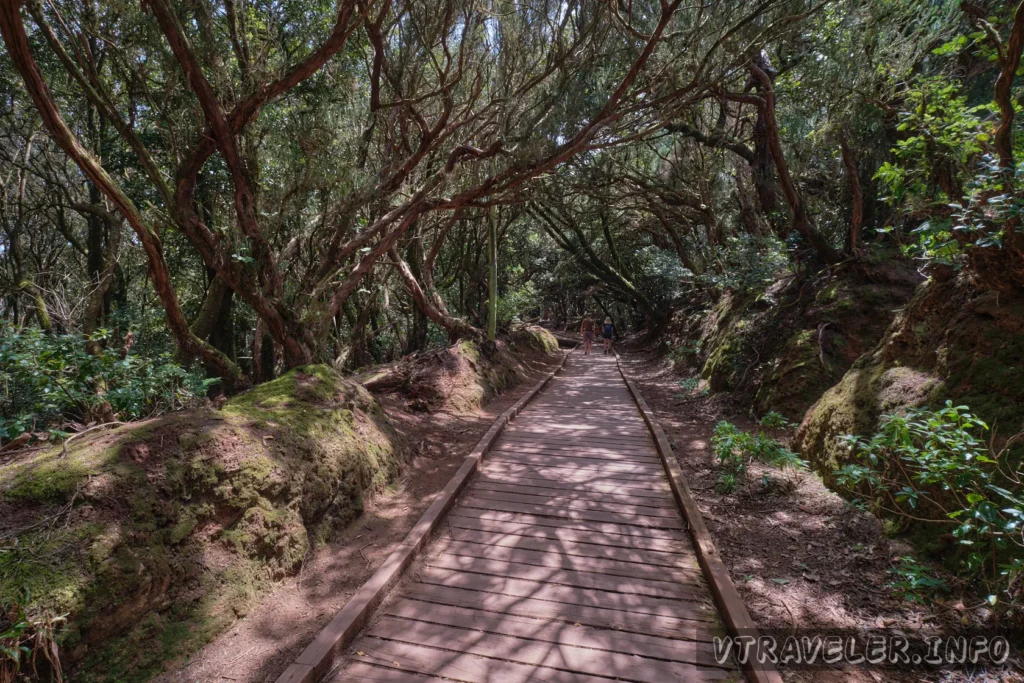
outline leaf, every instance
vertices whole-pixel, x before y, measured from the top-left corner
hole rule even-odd
[[[791,582],[787,579],[781,578],[772,578],[771,581],[777,584],[781,585],[785,585]]]

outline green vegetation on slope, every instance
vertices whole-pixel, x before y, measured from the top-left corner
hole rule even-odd
[[[166,661],[192,652],[249,610],[277,579],[296,573],[310,547],[359,515],[365,495],[380,490],[398,474],[405,450],[376,402],[363,387],[343,379],[324,365],[299,368],[228,401],[220,411],[198,408],[75,440],[64,457],[59,447],[33,453],[0,466],[4,533],[19,529],[19,519],[53,520],[17,534],[17,543],[0,554],[0,595],[6,601],[28,589],[32,610],[71,615],[61,639],[68,661],[81,667],[76,680],[143,680],[161,669]]]

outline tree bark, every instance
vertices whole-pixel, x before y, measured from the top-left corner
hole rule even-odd
[[[855,254],[858,247],[863,221],[864,210],[863,205],[863,193],[855,160],[852,152],[849,147],[846,135],[842,133],[840,143],[842,160],[845,167],[850,185],[852,198],[852,216],[847,238],[846,248],[848,253]]]
[[[496,339],[497,325],[497,297],[498,283],[497,244],[498,240],[497,231],[497,225],[493,215],[493,207],[487,212],[488,258],[488,305],[487,328],[487,338],[492,341]]]
[[[752,62],[749,67],[752,74],[761,84],[763,96],[761,109],[764,113],[766,132],[768,143],[783,192],[791,211],[793,230],[803,235],[826,263],[832,264],[840,262],[843,258],[842,254],[829,243],[813,224],[808,214],[802,197],[792,180],[782,147],[775,112],[775,96],[771,80],[765,71]]]
[[[82,146],[61,115],[30,49],[20,9],[21,1],[0,3],[0,30],[8,49],[9,56],[20,74],[45,126],[57,143],[126,218],[138,237],[147,256],[150,278],[164,308],[169,327],[177,342],[187,353],[199,356],[223,376],[241,382],[243,378],[237,366],[223,354],[193,335],[182,311],[171,282],[170,273],[163,255],[162,244],[158,235],[147,223],[133,202],[126,196],[93,155]]]
[[[417,308],[429,318],[446,330],[451,342],[467,336],[482,337],[483,333],[465,321],[454,317],[436,307],[423,290],[407,262],[400,255],[397,249],[393,247],[389,252]]]
[[[98,190],[90,185],[90,200],[95,190],[96,203],[85,205],[75,205],[75,209],[86,216],[88,225],[89,237],[87,242],[89,273],[91,289],[89,293],[83,319],[83,332],[87,338],[86,348],[89,353],[95,355],[102,351],[102,346],[98,340],[87,339],[100,328],[103,321],[108,293],[113,283],[120,252],[122,221],[120,217],[105,210],[99,202],[100,198]]]

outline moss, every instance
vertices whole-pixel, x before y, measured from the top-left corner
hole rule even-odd
[[[16,546],[0,553],[0,602],[4,602],[27,592],[30,598],[29,606],[33,609],[46,610],[54,614],[62,614],[76,610],[82,606],[91,578],[87,567],[80,562],[73,561],[83,541],[88,539],[89,535],[97,530],[90,526],[86,527],[43,529],[20,535]]]
[[[214,511],[213,506],[206,504],[204,505],[188,506],[184,506],[178,517],[178,521],[169,529],[168,536],[169,543],[173,544],[177,544],[188,538],[203,519],[212,515]]]
[[[60,449],[34,454],[25,461],[0,465],[0,488],[6,500],[38,507],[40,516],[51,514],[74,495],[76,506],[60,525],[20,535],[16,549],[0,554],[0,588],[5,596],[28,587],[38,608],[70,615],[63,643],[76,680],[146,680],[171,660],[193,652],[248,610],[273,586],[273,582],[297,571],[313,539],[326,540],[361,512],[365,495],[384,487],[398,475],[405,448],[370,393],[322,365],[300,368],[228,401],[222,412],[203,409],[162,417],[138,429],[123,429],[81,437],[62,459]]]
[[[773,410],[781,413],[791,419],[800,419],[807,405],[813,403],[820,393],[822,385],[828,383],[832,368],[822,365],[816,330],[800,330],[789,338],[759,388],[754,401],[755,407],[761,414]]]
[[[3,480],[11,481],[12,485],[3,494],[9,499],[39,502],[66,502],[89,476],[98,474],[108,469],[117,462],[120,446],[102,447],[91,447],[85,444],[75,444],[70,447],[67,456],[63,455],[61,449],[55,448],[19,465],[12,465],[1,469]]]
[[[1004,426],[1003,437],[1018,431],[1024,418],[1024,333],[1024,297],[1003,294],[998,302],[994,293],[981,290],[964,278],[930,282],[923,286],[889,328],[879,347],[862,358],[809,410],[796,436],[799,449],[828,481],[834,470],[845,462],[846,450],[837,437],[846,434],[870,435],[876,431],[882,415],[920,406],[937,407],[948,399],[967,406],[988,423]]]
[[[559,345],[557,340],[551,332],[546,329],[536,325],[521,325],[511,330],[509,335],[512,346],[518,350],[526,352],[537,352],[545,354],[556,354],[559,350]]]

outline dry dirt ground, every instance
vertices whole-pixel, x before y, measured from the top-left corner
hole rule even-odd
[[[713,425],[726,417],[742,427],[748,426],[720,397],[689,398],[680,386],[681,376],[674,374],[669,363],[652,354],[626,352],[623,357],[624,369],[636,380],[670,439],[683,472],[744,602],[759,628],[785,634],[793,631],[886,629],[923,636],[972,618],[960,601],[936,609],[915,605],[895,596],[887,586],[893,579],[888,570],[911,548],[884,536],[880,522],[828,490],[814,474],[790,472],[754,463],[749,471],[748,486],[725,496],[715,490],[716,467],[709,445]],[[951,681],[1023,681],[1021,671],[955,673],[881,670],[784,671],[786,681],[828,682]]]
[[[398,430],[409,440],[413,454],[402,475],[385,493],[367,501],[363,514],[330,544],[310,554],[299,574],[266,597],[256,609],[182,665],[154,679],[160,683],[229,682],[260,683],[274,681],[400,543],[439,490],[443,487],[493,421],[552,368],[557,359],[540,356],[522,361],[525,379],[481,409],[457,414],[445,411],[410,413],[402,400],[386,396],[378,396]]]

